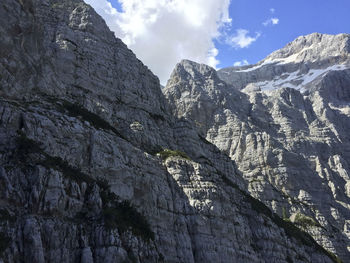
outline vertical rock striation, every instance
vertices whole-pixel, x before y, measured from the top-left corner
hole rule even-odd
[[[183,117],[193,122],[202,136],[214,144],[234,160],[240,173],[248,183],[249,192],[268,206],[287,221],[292,221],[300,228],[311,234],[319,244],[338,255],[346,263],[350,257],[350,237],[349,233],[350,211],[349,176],[350,140],[348,131],[350,127],[349,89],[350,85],[349,56],[349,35],[343,34],[336,36],[313,34],[295,40],[284,48],[273,53],[264,60],[256,65],[240,68],[228,68],[217,71],[207,66],[184,60],[176,66],[164,92],[171,106],[173,114],[179,118]]]

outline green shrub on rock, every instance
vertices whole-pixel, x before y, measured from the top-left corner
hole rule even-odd
[[[157,154],[158,155],[164,160],[168,159],[170,157],[176,157],[185,159],[190,160],[189,156],[185,153],[181,151],[177,150],[163,149],[162,151]]]
[[[321,225],[312,218],[301,213],[297,213],[294,217],[294,223],[303,227],[306,228],[306,227],[315,226],[319,227]]]

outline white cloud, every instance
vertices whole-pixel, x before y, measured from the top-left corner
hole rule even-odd
[[[231,22],[229,15],[229,10],[230,0],[118,0],[122,7],[122,12],[118,12],[107,0],[85,0],[88,4],[92,5],[99,14],[105,19],[111,30],[115,32],[116,36],[122,39],[134,52],[160,79],[161,83],[165,83],[174,67],[176,63],[185,58],[216,67],[219,62],[217,59],[218,51],[215,47],[213,40],[221,35],[220,30],[222,26]]]
[[[270,13],[273,14],[275,13],[275,8],[270,8]]]
[[[245,29],[237,29],[235,34],[226,38],[226,43],[230,45],[235,48],[247,48],[261,36],[261,33],[257,32],[256,32],[254,38],[253,36],[249,36],[249,31]]]
[[[277,25],[279,23],[279,19],[277,18],[272,18],[271,20],[273,25]]]
[[[275,25],[279,24],[279,18],[271,18],[269,19],[264,22],[263,23],[264,26]]]
[[[244,60],[235,62],[233,65],[236,66],[242,66],[249,65],[249,63],[245,58]]]

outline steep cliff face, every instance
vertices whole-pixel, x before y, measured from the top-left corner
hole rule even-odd
[[[232,158],[237,165],[239,171],[248,183],[248,190],[255,197],[262,201],[287,221],[291,221],[312,235],[318,243],[337,254],[345,262],[350,262],[350,176],[349,164],[350,156],[350,139],[348,131],[350,127],[349,89],[350,85],[349,56],[349,35],[340,35],[334,36],[314,34],[299,38],[282,49],[273,53],[257,65],[241,68],[222,69],[218,72],[207,66],[187,61],[183,61],[177,65],[164,91],[171,105],[174,116],[187,118],[195,124],[200,134]]]
[[[0,194],[0,262],[292,262],[330,262],[336,260],[309,236],[271,212],[267,207],[247,193],[245,184],[233,161],[216,147],[201,137],[189,121],[172,117],[158,80],[109,29],[91,7],[78,0],[3,0],[0,5]]]

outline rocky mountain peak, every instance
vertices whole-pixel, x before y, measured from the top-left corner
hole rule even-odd
[[[239,100],[244,94],[233,88],[228,84],[219,78],[217,71],[208,65],[202,64],[187,60],[183,60],[177,64],[171,75],[171,77],[163,91],[172,108],[173,113],[179,117],[183,117],[184,112],[188,113],[185,117],[191,118],[192,113],[188,112],[188,107],[192,107],[195,103],[197,105],[195,111],[194,115],[200,114],[201,118],[197,123],[206,123],[208,119],[212,118],[216,110],[224,104],[234,104],[236,100]],[[176,104],[181,106],[174,107]],[[199,104],[196,102],[202,102]],[[204,125],[202,128],[205,129]]]
[[[179,63],[178,63],[173,71],[165,89],[163,91],[165,94],[169,91],[175,92],[176,90],[177,96],[183,96],[189,94],[197,96],[215,96],[215,98],[224,92],[228,90],[235,93],[235,91],[229,88],[229,85],[220,79],[215,69],[209,66],[204,64],[200,64],[189,60],[183,60]],[[210,101],[215,103],[216,99]]]
[[[332,35],[326,34],[314,33],[312,34],[298,37],[298,38],[291,42],[281,49],[274,52],[261,62],[264,63],[302,63],[313,63],[319,61],[329,60],[332,59],[333,64],[336,59],[338,63],[344,62],[349,59],[350,55],[350,34],[344,34]]]
[[[175,83],[173,82],[182,81],[187,81],[191,79],[195,79],[203,81],[205,81],[205,79],[211,79],[215,76],[217,76],[216,70],[209,66],[204,64],[200,64],[189,60],[184,59],[176,65],[167,84],[167,86],[172,85]]]
[[[291,88],[296,89],[303,93],[313,90],[319,90],[322,88],[321,81],[326,75],[331,74],[343,75],[347,73],[350,67],[350,34],[331,35],[315,33],[306,36],[302,36],[291,42],[281,49],[274,52],[255,65],[251,65],[243,67],[231,67],[218,70],[218,76],[226,82],[242,90],[249,84],[253,84],[263,91],[269,91],[280,88]],[[335,91],[335,93],[340,93],[343,91]],[[335,87],[336,90],[342,87]]]

